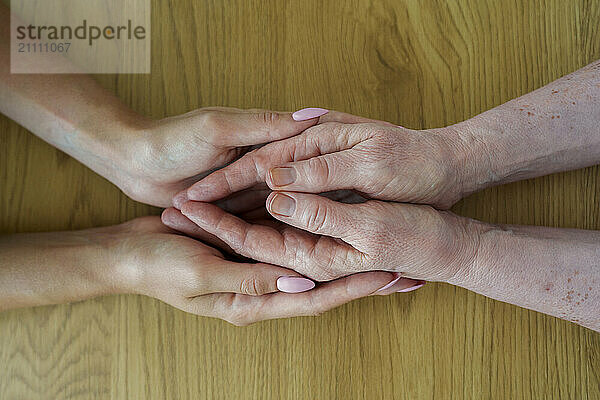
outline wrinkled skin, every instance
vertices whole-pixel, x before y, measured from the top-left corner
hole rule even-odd
[[[410,278],[437,281],[448,281],[457,275],[466,273],[473,262],[477,251],[478,241],[477,222],[446,212],[440,212],[428,206],[370,201],[360,204],[343,204],[318,195],[290,192],[274,192],[267,200],[267,208],[272,216],[285,224],[267,226],[246,221],[226,212],[213,204],[189,201],[182,206],[181,213],[203,229],[221,239],[236,252],[250,258],[291,268],[315,280],[326,281],[359,272],[379,270],[396,272]],[[279,196],[295,199],[295,210],[289,217],[276,210]]]
[[[372,199],[435,204],[442,208],[449,207],[462,196],[459,164],[465,160],[468,150],[462,137],[451,128],[426,131],[416,131],[381,122],[337,112],[330,112],[320,118],[320,123],[293,137],[268,144],[245,155],[235,162],[211,174],[175,197],[174,203],[189,220],[224,242],[235,252],[250,258],[291,268],[313,279],[324,281],[364,271],[382,270],[400,273],[410,278],[445,281],[469,268],[476,252],[478,237],[471,227],[476,225],[472,221],[447,212],[439,212],[431,207],[371,200],[365,203],[364,199]],[[221,201],[265,182],[270,188],[297,200],[295,214],[287,217],[273,209],[275,193],[266,200],[268,213],[285,224],[265,224],[231,215],[217,207],[203,202]],[[278,186],[277,170],[282,167],[293,170],[294,183]],[[344,189],[352,190],[361,196],[348,196]],[[299,192],[321,193],[326,191],[326,196]],[[335,200],[360,204],[343,204]]]
[[[320,119],[321,123],[308,129],[299,135],[270,144],[250,152],[234,163],[208,176],[185,191],[185,195],[180,194],[175,206],[183,204],[181,199],[208,202],[218,199],[265,181],[271,189],[315,193],[343,189],[352,189],[371,199],[431,204],[443,209],[448,208],[463,196],[462,179],[465,170],[462,166],[469,154],[467,142],[453,127],[423,131],[412,130],[379,121],[368,120],[335,112],[331,112]],[[289,183],[289,174],[296,178],[293,183]],[[281,174],[282,168],[288,172],[285,177]]]

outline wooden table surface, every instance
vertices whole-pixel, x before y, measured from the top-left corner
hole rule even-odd
[[[239,329],[222,321],[186,314],[153,299],[137,296],[112,296],[74,304],[11,311],[0,314],[0,399],[392,399],[468,398],[531,399],[600,399],[600,335],[567,322],[508,305],[444,284],[430,284],[414,293],[359,300],[319,317],[270,321]],[[338,1],[154,0],[152,16],[152,73],[148,75],[101,75],[99,81],[137,111],[158,118],[212,105],[292,110],[309,106],[320,106],[389,121],[413,128],[437,127],[458,122],[532,90],[600,58],[600,1],[548,0],[367,0]],[[113,185],[4,117],[0,117],[0,230],[4,233],[74,229],[112,224],[161,211],[129,200]],[[453,209],[458,213],[492,222],[600,229],[600,170],[595,167],[494,188],[467,198]]]

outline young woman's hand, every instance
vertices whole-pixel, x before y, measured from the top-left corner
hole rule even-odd
[[[212,107],[197,110],[178,116],[155,121],[143,122],[130,136],[132,143],[126,151],[128,155],[119,163],[125,166],[111,173],[112,178],[123,191],[134,199],[152,205],[167,207],[171,205],[171,200],[176,193],[190,186],[212,170],[223,166],[247,152],[252,146],[275,141],[295,135],[318,123],[319,117],[328,111],[321,109],[304,109],[293,114],[289,113],[260,110],[244,110],[220,107]]]
[[[224,258],[222,253],[190,237],[177,234],[163,225],[157,216],[137,219],[113,228],[115,232],[111,245],[118,273],[126,283],[121,292],[142,294],[156,298],[185,311],[200,315],[220,318],[237,325],[246,325],[260,320],[307,315],[316,315],[355,299],[373,294],[383,288],[378,294],[388,294],[414,285],[413,281],[385,272],[361,274],[315,286],[314,282],[303,277],[295,271],[265,263],[246,263],[230,261]],[[188,220],[170,210],[165,217],[174,226],[189,235],[194,236],[198,233]]]
[[[173,208],[165,213],[164,218],[189,236],[184,236],[164,226],[158,217],[139,218],[120,225],[76,231],[5,235],[0,237],[0,258],[3,262],[0,271],[0,310],[73,302],[104,295],[123,294],[141,294],[156,298],[185,311],[200,315],[221,318],[237,325],[243,325],[266,319],[318,314],[357,298],[373,294],[384,295],[410,287],[415,282],[387,272],[366,273],[315,286],[314,282],[289,269],[257,262],[236,262],[226,259],[221,252],[202,243],[191,236],[203,238],[206,234]]]

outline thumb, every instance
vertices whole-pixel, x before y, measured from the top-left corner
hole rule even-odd
[[[363,117],[341,112],[337,111],[331,111],[319,118],[319,123],[336,122],[348,124],[369,123],[375,123],[388,125],[393,126],[397,126],[393,124],[385,121],[373,119]]]
[[[312,233],[342,239],[353,237],[356,226],[361,226],[359,212],[355,205],[340,203],[318,195],[295,192],[272,192],[266,200],[267,211],[275,218],[287,224]]]
[[[222,146],[247,146],[271,142],[296,135],[308,128],[319,123],[319,117],[328,113],[328,110],[319,108],[306,108],[293,113],[254,109],[243,110],[232,108],[211,108],[206,110],[203,120],[205,130],[211,135],[211,143]]]
[[[265,181],[270,188],[274,190],[281,190],[314,193],[320,193],[337,190],[346,189],[354,189],[360,186],[361,177],[359,165],[351,151],[346,150],[344,151],[323,155],[303,160],[294,162],[270,169],[265,177]]]

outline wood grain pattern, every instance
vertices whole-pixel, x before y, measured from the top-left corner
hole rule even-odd
[[[150,298],[119,295],[75,304],[0,313],[0,399],[336,399],[429,399],[433,398],[600,399],[600,335],[560,320],[488,299],[448,285],[431,284],[415,293],[356,301],[320,317],[265,322],[241,329],[220,321],[188,315]],[[418,128],[436,127],[455,123],[543,85],[600,57],[600,2],[596,0],[348,0],[340,1],[154,0],[152,12],[152,75],[98,75],[98,80],[138,111],[158,118],[212,105],[292,110],[307,106],[322,106]],[[2,233],[71,229],[116,223],[160,211],[129,200],[108,182],[5,118],[0,118],[0,229]],[[462,201],[454,211],[486,221],[600,229],[600,170],[595,167],[489,189]]]

